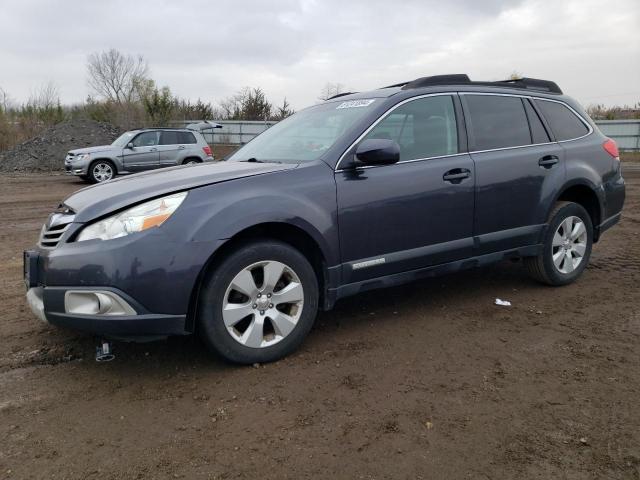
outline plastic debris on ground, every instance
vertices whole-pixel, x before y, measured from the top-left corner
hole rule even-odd
[[[505,306],[511,306],[511,302],[497,298],[496,298],[494,303],[496,304],[494,305]]]

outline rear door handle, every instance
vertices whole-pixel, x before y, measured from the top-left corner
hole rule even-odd
[[[185,149],[186,147],[184,145],[180,145],[179,144],[178,149]]]
[[[447,171],[443,176],[443,180],[450,183],[456,184],[460,183],[465,179],[470,177],[470,170],[462,168],[458,168]]]
[[[558,156],[554,155],[547,155],[541,158],[540,157],[538,164],[542,167],[548,169],[552,168],[553,166],[559,162],[559,160]]]

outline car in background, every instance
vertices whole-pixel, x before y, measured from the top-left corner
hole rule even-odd
[[[202,134],[202,130],[222,127],[209,121],[188,125],[187,128],[147,128],[132,130],[124,133],[110,145],[84,148],[69,151],[65,159],[65,170],[67,174],[79,176],[92,183],[100,183],[110,180],[116,176],[167,167],[199,163],[215,160],[212,151]]]

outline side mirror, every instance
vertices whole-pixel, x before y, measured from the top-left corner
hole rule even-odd
[[[400,147],[394,140],[386,139],[368,139],[361,142],[357,147],[355,154],[355,160],[356,166],[362,165],[387,165],[397,163],[400,158]]]
[[[134,144],[131,142],[129,142],[126,146],[127,149],[134,149]]]

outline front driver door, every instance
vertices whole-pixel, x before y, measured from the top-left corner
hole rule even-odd
[[[396,164],[384,166],[352,168],[352,159],[357,143],[346,153],[336,171],[337,198],[344,283],[351,283],[461,259],[472,255],[473,243],[472,239],[475,177],[473,161],[468,154],[461,152],[466,141],[463,136],[461,112],[457,96],[450,94],[439,94],[411,99],[398,105],[360,139],[385,138],[395,140],[401,147],[400,161]]]
[[[124,167],[127,171],[134,172],[158,168],[159,164],[159,155],[158,148],[159,132],[155,131],[147,131],[139,134],[131,141],[132,148],[126,147],[123,150],[123,159]]]

